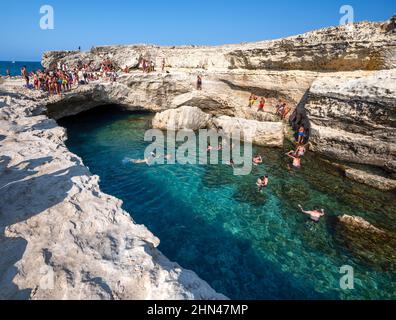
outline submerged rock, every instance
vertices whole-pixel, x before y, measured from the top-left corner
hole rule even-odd
[[[390,179],[377,175],[368,173],[368,172],[351,168],[346,168],[345,173],[346,177],[360,183],[362,183],[383,191],[391,191],[396,190],[396,180]]]
[[[394,272],[396,269],[396,234],[378,228],[372,225],[361,217],[344,215],[335,219],[334,226],[334,238],[341,247],[349,251],[358,262],[370,265],[374,268],[384,271],[390,271]]]

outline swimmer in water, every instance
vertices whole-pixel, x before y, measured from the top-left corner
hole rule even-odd
[[[299,157],[303,157],[305,155],[306,151],[306,149],[304,145],[299,145],[296,150],[295,152],[295,156],[296,155]]]
[[[301,158],[297,155],[296,155],[294,151],[290,151],[290,152],[286,154],[288,156],[293,159],[293,167],[297,169],[300,169],[301,167]]]
[[[253,164],[257,166],[258,165],[262,164],[263,163],[263,159],[262,159],[261,155],[256,155],[253,159]]]
[[[263,188],[268,186],[269,180],[268,175],[264,175],[266,176],[263,176],[259,178],[258,179],[256,183],[256,184],[258,187],[258,191],[261,192]]]
[[[305,211],[299,203],[299,207],[303,213],[309,215],[311,220],[315,222],[319,222],[320,218],[324,216],[325,214],[324,208],[319,211],[318,207],[311,211]]]

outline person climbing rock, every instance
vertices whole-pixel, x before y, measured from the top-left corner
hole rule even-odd
[[[299,144],[303,144],[305,139],[305,129],[304,125],[301,125],[298,131],[298,138],[297,143]]]

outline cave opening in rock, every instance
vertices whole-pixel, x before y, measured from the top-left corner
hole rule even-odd
[[[303,168],[299,171],[289,171],[285,154],[292,145],[286,145],[283,149],[255,148],[253,153],[261,153],[264,157],[264,165],[253,169],[252,175],[244,177],[234,176],[228,166],[169,165],[149,166],[142,164],[122,163],[125,157],[136,159],[142,158],[147,144],[143,137],[154,115],[146,112],[132,112],[118,106],[106,105],[76,115],[60,119],[58,123],[67,129],[68,139],[66,144],[71,151],[81,157],[92,173],[100,176],[100,184],[102,191],[123,200],[123,207],[137,223],[146,225],[161,241],[159,248],[168,258],[185,268],[193,270],[216,290],[233,299],[308,299],[393,298],[396,291],[394,273],[388,271],[396,265],[386,255],[387,250],[365,243],[365,237],[353,232],[344,233],[337,217],[345,214],[358,215],[386,230],[396,231],[396,202],[393,193],[384,193],[346,179],[342,174],[313,154],[308,154]],[[339,288],[340,267],[347,264],[353,266],[360,281],[365,281],[365,287],[357,286],[355,290],[347,292]],[[318,206],[326,209],[327,217],[319,224],[310,223],[296,206],[300,203],[312,208]],[[263,193],[258,192],[255,184],[257,177],[269,173],[270,185]],[[351,241],[357,243],[355,247],[346,246]],[[388,261],[381,264],[376,261]]]

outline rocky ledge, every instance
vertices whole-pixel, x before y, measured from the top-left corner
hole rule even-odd
[[[99,177],[93,176],[78,157],[69,152],[65,146],[66,132],[56,124],[55,120],[87,110],[100,105],[117,104],[131,110],[147,110],[159,113],[156,126],[165,130],[168,126],[198,128],[211,124],[226,131],[248,128],[252,125],[260,128],[255,144],[278,146],[283,142],[285,124],[275,115],[275,107],[280,99],[293,108],[290,120],[295,127],[305,122],[310,132],[312,150],[331,158],[376,166],[395,176],[395,91],[396,45],[395,18],[383,23],[365,22],[347,26],[329,28],[279,40],[214,47],[161,47],[150,45],[112,46],[94,48],[89,52],[53,52],[44,54],[43,65],[48,68],[60,62],[73,66],[90,63],[95,68],[105,59],[111,59],[118,68],[136,68],[140,57],[155,61],[157,66],[166,58],[166,72],[142,73],[138,71],[120,75],[116,83],[98,81],[76,88],[60,97],[45,98],[38,93],[22,89],[20,81],[8,80],[0,86],[0,285],[0,298],[67,299],[224,299],[195,274],[171,262],[158,251],[159,240],[144,227],[134,223],[129,214],[122,210],[120,201],[101,192],[98,185]],[[381,266],[388,268],[388,241],[394,248],[394,237],[368,227],[359,220],[343,218],[336,224],[336,236],[348,231],[351,239],[339,238],[346,245],[358,239],[379,239]],[[250,93],[266,97],[266,113],[247,106]],[[378,180],[365,178],[355,172],[354,180],[378,185]],[[194,90],[197,73],[203,75],[203,91]],[[358,249],[352,252],[356,257],[372,263],[372,258]],[[377,246],[373,246],[373,258],[377,255]],[[394,268],[394,256],[389,263]]]
[[[92,175],[77,156],[68,151],[64,143],[67,137],[64,129],[59,127],[56,122],[45,115],[48,100],[39,94],[21,88],[21,82],[15,83],[8,81],[0,87],[0,289],[0,299],[226,299],[223,295],[217,293],[193,272],[184,269],[175,263],[169,261],[157,248],[159,241],[145,226],[135,224],[130,215],[121,209],[122,201],[101,192],[98,185],[99,177]]]

